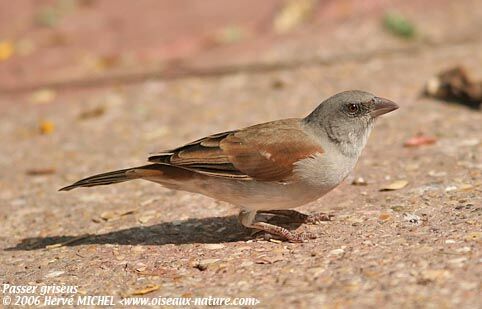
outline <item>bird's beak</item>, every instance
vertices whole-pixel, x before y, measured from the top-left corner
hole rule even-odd
[[[370,113],[370,115],[374,118],[378,117],[379,116],[390,112],[399,108],[399,106],[395,103],[387,99],[378,97],[375,97],[374,102],[374,108]]]

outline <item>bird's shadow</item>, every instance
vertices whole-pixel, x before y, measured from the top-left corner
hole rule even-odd
[[[193,218],[176,222],[165,222],[149,226],[138,226],[106,233],[100,234],[62,235],[57,236],[37,237],[26,238],[13,247],[6,248],[5,251],[30,250],[35,250],[60,246],[74,246],[94,244],[144,245],[186,244],[199,243],[212,243],[233,242],[251,239],[252,237],[249,229],[242,227],[239,223],[236,215],[221,217],[212,217],[199,219]]]

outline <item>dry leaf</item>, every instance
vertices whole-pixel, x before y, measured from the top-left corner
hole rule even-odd
[[[229,26],[222,29],[215,33],[212,39],[214,43],[219,44],[229,44],[236,43],[242,40],[246,35],[245,31],[241,28],[238,26]]]
[[[281,9],[277,14],[273,22],[273,27],[275,32],[280,33],[285,33],[295,28],[307,20],[311,16],[316,5],[317,0],[287,0]]]
[[[407,147],[418,147],[418,146],[434,144],[437,140],[435,137],[421,135],[417,135],[405,141],[404,146]]]
[[[474,81],[469,75],[464,67],[458,66],[439,73],[428,81],[425,88],[425,95],[446,101],[453,101],[470,107],[476,109],[482,108],[482,81]]]
[[[0,41],[0,61],[3,61],[9,59],[14,53],[14,47],[12,42],[8,41]]]
[[[150,284],[145,287],[134,291],[133,290],[132,295],[144,295],[150,293],[159,289],[160,287],[159,285],[151,284]]]
[[[55,129],[55,126],[53,122],[49,121],[41,121],[39,125],[39,129],[40,133],[45,135],[53,133]]]
[[[390,219],[391,219],[391,215],[387,213],[384,213],[380,214],[380,215],[378,219],[382,221],[386,221]]]
[[[398,180],[386,186],[381,188],[380,191],[389,191],[398,190],[404,188],[408,183],[408,181],[404,180]]]
[[[482,239],[482,232],[470,232],[463,238],[467,241],[477,241]]]
[[[135,209],[130,209],[128,210],[124,210],[110,211],[106,211],[100,214],[100,218],[101,218],[106,221],[110,221],[126,215],[134,213],[137,210]]]
[[[414,37],[416,33],[416,29],[413,23],[411,22],[402,15],[394,12],[389,13],[385,14],[383,22],[385,28],[393,34],[397,36],[409,39]]]
[[[48,175],[53,174],[56,172],[55,168],[34,168],[32,169],[28,169],[26,172],[26,174],[31,176]]]
[[[54,100],[56,96],[56,92],[50,89],[42,89],[35,91],[30,97],[30,101],[35,104],[42,104],[49,103]]]
[[[121,56],[118,54],[112,54],[108,55],[100,56],[96,61],[96,65],[97,69],[101,70],[101,71],[114,68],[119,66],[121,64],[122,60]]]
[[[91,118],[94,118],[102,116],[105,112],[105,107],[101,106],[100,106],[93,109],[85,111],[79,114],[78,119],[83,120]]]
[[[272,264],[283,260],[283,256],[281,255],[277,255],[279,256],[262,256],[258,257],[255,261],[256,264]]]

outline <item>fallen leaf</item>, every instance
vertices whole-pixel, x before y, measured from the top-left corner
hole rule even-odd
[[[55,168],[34,168],[32,169],[28,169],[26,172],[26,174],[31,176],[48,175],[53,174],[56,172]]]
[[[42,104],[49,103],[54,100],[56,96],[56,92],[50,89],[41,89],[32,93],[30,97],[30,101],[35,104]]]
[[[133,295],[144,295],[150,293],[159,289],[161,287],[158,285],[154,284],[150,284],[145,287],[137,290],[136,290],[131,293]]]
[[[385,14],[383,19],[383,23],[386,29],[391,33],[397,36],[402,37],[407,39],[415,37],[416,31],[414,24],[407,19],[403,15],[393,12]]]
[[[381,188],[380,191],[389,191],[398,190],[404,188],[408,183],[408,181],[404,180],[398,180],[386,186]]]
[[[100,214],[100,218],[101,218],[105,221],[110,221],[116,219],[117,219],[120,217],[134,213],[137,210],[135,209],[130,209],[126,210],[108,211],[106,211]]]
[[[102,71],[105,70],[114,68],[120,65],[122,61],[122,57],[118,54],[109,54],[111,55],[106,55],[98,57],[96,61],[96,68]]]
[[[194,265],[194,268],[196,268],[201,271],[205,271],[211,265],[216,263],[220,261],[220,259],[205,259],[198,262]]]
[[[222,249],[226,246],[222,244],[207,244],[203,246],[205,249],[210,250],[217,250]]]
[[[468,241],[477,241],[482,239],[482,232],[471,232],[466,235],[464,239]]]
[[[453,101],[467,106],[474,109],[478,109],[482,108],[482,81],[474,81],[463,66],[457,66],[441,72],[432,78],[426,83],[425,90],[425,95],[431,97],[447,101]]]
[[[434,144],[437,140],[435,137],[421,135],[417,135],[405,141],[404,146],[407,147],[418,147],[418,146]]]
[[[39,26],[48,27],[53,27],[58,24],[59,21],[61,16],[56,8],[49,6],[47,6],[40,9],[35,16],[35,21]]]
[[[40,133],[45,135],[53,133],[55,129],[55,127],[54,123],[50,121],[44,120],[45,121],[41,121],[39,125],[39,129]]]
[[[396,212],[401,212],[405,210],[405,207],[401,206],[395,206],[391,207],[392,210]]]
[[[0,61],[3,61],[9,59],[14,53],[14,46],[12,42],[8,41],[0,41]]]
[[[105,112],[105,107],[101,106],[94,108],[83,112],[79,114],[78,119],[83,120],[91,118],[94,118],[102,116]]]
[[[315,8],[317,1],[315,0],[287,0],[276,15],[273,22],[273,28],[275,32],[280,33],[285,33],[295,28],[300,25],[308,19],[312,14]]]
[[[391,219],[391,215],[387,213],[384,213],[380,214],[380,215],[378,219],[382,221],[386,221],[390,219]]]
[[[213,39],[214,43],[221,44],[230,44],[238,42],[242,40],[246,35],[245,31],[241,28],[238,26],[229,26],[217,31],[213,37]]]

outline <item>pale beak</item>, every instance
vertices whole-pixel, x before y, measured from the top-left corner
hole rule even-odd
[[[378,97],[374,97],[374,108],[370,113],[370,115],[374,118],[378,117],[379,116],[390,112],[399,108],[399,106],[395,103],[387,99]]]

